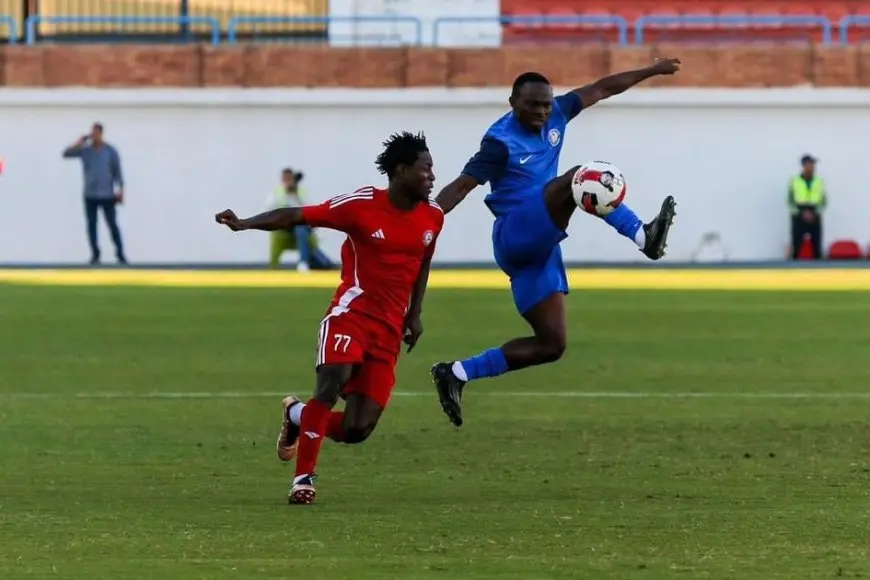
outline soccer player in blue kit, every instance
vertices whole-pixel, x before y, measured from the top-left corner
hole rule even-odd
[[[516,339],[463,360],[435,364],[431,371],[443,411],[455,426],[463,424],[461,404],[463,389],[468,382],[559,360],[566,348],[567,332],[564,296],[569,290],[560,245],[567,236],[566,229],[577,205],[573,197],[571,181],[577,166],[557,178],[559,158],[567,124],[582,111],[651,77],[676,73],[681,66],[678,59],[659,59],[649,67],[612,75],[555,98],[549,81],[537,72],[524,73],[515,80],[509,101],[512,110],[495,122],[484,135],[479,150],[466,165],[460,176],[441,191],[436,200],[445,213],[449,212],[475,188],[489,182],[492,191],[484,200],[496,218],[491,232],[496,263],[509,277],[516,307],[532,328],[534,335]],[[668,233],[675,214],[675,199],[667,195],[657,216],[646,224],[624,203],[603,219],[620,234],[632,240],[649,259],[658,260],[664,255]]]

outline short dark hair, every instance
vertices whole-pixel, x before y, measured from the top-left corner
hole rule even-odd
[[[424,133],[420,132],[415,135],[407,131],[403,131],[392,135],[383,143],[385,150],[376,158],[376,167],[381,174],[385,174],[391,179],[399,165],[412,165],[417,161],[421,153],[429,151]]]
[[[550,85],[550,81],[543,75],[537,72],[525,72],[518,76],[513,83],[511,96],[517,96],[524,85],[531,83],[540,83]]]
[[[95,122],[93,125],[93,128],[97,130],[102,132],[104,129],[103,124],[99,122]]]

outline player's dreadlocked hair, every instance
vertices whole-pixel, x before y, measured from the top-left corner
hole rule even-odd
[[[419,157],[420,153],[427,152],[428,148],[424,134],[421,132],[416,135],[406,131],[391,135],[383,144],[386,149],[376,158],[376,166],[379,172],[392,178],[399,165],[413,165]]]
[[[524,85],[531,83],[540,83],[549,85],[550,83],[548,79],[543,75],[537,72],[525,72],[517,77],[513,83],[511,96],[516,97]]]

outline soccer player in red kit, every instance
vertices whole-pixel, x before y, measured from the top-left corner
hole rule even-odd
[[[364,441],[372,433],[391,396],[395,381],[395,369],[403,340],[411,351],[422,333],[421,310],[435,244],[444,222],[443,210],[428,197],[434,185],[433,162],[423,135],[404,132],[391,136],[376,163],[378,170],[389,178],[387,190],[368,186],[333,198],[321,205],[278,209],[241,220],[230,209],[216,215],[216,221],[235,231],[254,229],[267,231],[288,229],[298,225],[332,228],[348,234],[341,251],[341,283],[320,326],[316,359],[316,387],[313,397],[305,404],[291,394],[283,400],[283,422],[277,445],[278,457],[287,462],[298,453],[295,476],[287,499],[292,504],[309,504],[315,500],[315,469],[321,443],[325,436],[337,442],[352,444]],[[333,410],[340,396],[345,399],[344,412]]]

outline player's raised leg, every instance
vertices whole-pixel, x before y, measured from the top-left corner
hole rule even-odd
[[[635,242],[644,255],[654,261],[663,257],[669,231],[675,215],[676,202],[672,196],[666,196],[663,201],[659,212],[651,221],[644,223],[630,207],[624,203],[602,219],[623,236]],[[579,167],[577,166],[550,182],[545,189],[545,201],[550,216],[557,228],[566,230],[577,207],[571,186],[572,177]]]
[[[532,328],[534,335],[511,340],[500,347],[492,348],[460,361],[438,363],[431,370],[442,408],[452,423],[458,426],[462,425],[461,398],[465,383],[477,379],[495,377],[505,373],[558,360],[566,348],[567,330],[563,295],[568,293],[567,278],[559,245],[566,236],[565,230],[577,206],[570,186],[576,167],[546,185],[542,202],[533,200],[496,222],[493,238],[496,258],[500,266],[511,278],[511,285],[517,308]],[[663,256],[668,233],[674,214],[674,199],[668,195],[658,215],[646,225],[629,209],[623,205],[608,216],[608,223],[623,235],[635,239],[642,252],[653,260]]]

